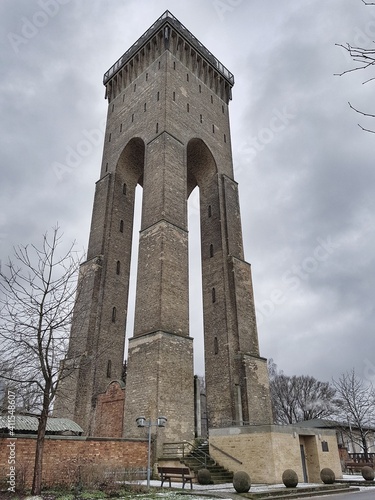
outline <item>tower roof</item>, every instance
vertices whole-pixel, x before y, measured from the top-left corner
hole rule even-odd
[[[166,10],[144,34],[118,59],[104,75],[103,80],[104,85],[147,43],[151,40],[153,36],[162,29],[167,28],[164,35],[167,39],[169,35],[168,27],[174,29],[187,42],[210,64],[220,73],[232,87],[234,84],[234,75],[207,49],[182,23],[167,10]]]

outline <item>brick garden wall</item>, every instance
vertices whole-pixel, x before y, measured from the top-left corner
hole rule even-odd
[[[48,436],[45,442],[43,466],[43,485],[76,484],[79,478],[94,481],[98,478],[102,480],[107,472],[114,471],[118,472],[126,470],[131,471],[147,468],[147,440],[134,440],[76,437]],[[23,436],[16,439],[0,436],[0,482],[4,484],[10,471],[9,458],[9,444],[15,441],[15,454],[16,478],[17,482],[24,481],[26,487],[31,487],[35,454],[36,436]]]

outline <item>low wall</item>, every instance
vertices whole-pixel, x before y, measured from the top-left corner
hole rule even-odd
[[[210,429],[210,455],[221,465],[235,472],[241,470],[246,471],[250,476],[253,483],[259,483],[276,484],[281,483],[282,472],[287,469],[292,469],[296,471],[300,483],[304,482],[304,475],[301,451],[303,450],[308,483],[320,483],[320,470],[327,467],[333,470],[337,478],[342,477],[342,473],[335,431],[291,426],[248,426],[217,429]]]
[[[44,444],[43,467],[43,486],[63,484],[68,485],[76,484],[78,480],[102,478],[109,472],[132,471],[147,468],[147,440],[137,439],[119,439],[53,436],[47,436]],[[12,438],[0,435],[0,482],[5,484],[12,474],[18,483],[30,487],[32,483],[32,478],[35,458],[36,436],[29,436],[23,435]]]

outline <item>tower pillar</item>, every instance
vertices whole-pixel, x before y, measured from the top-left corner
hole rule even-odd
[[[143,435],[143,430],[137,428],[135,420],[141,414],[155,420],[160,416],[168,417],[167,429],[159,436],[167,435],[169,440],[194,439],[194,397],[193,342],[189,335],[188,286],[188,245],[186,193],[187,189],[185,152],[183,144],[164,131],[146,147],[143,190],[142,222],[140,231],[134,336],[129,340],[124,435],[131,437]],[[161,446],[161,436],[157,445]]]

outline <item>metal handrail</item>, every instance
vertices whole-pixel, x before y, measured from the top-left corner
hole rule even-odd
[[[184,442],[164,443],[164,446],[172,445],[176,449],[182,452],[180,456],[180,453],[177,454],[182,458],[180,459],[188,458],[190,454],[194,452],[194,458],[206,468],[209,459],[212,463],[213,461],[212,465],[216,465],[216,461],[208,454],[202,450],[199,449],[197,445],[188,441],[182,441]]]
[[[190,453],[194,453],[194,458],[196,458],[206,469],[208,460],[210,460],[214,463],[211,465],[216,465],[216,461],[208,454],[202,450],[196,445],[190,442],[186,441],[182,444],[184,444],[183,449],[183,458],[187,458]],[[188,451],[188,454],[185,454],[185,449],[189,450]]]
[[[210,447],[211,447],[220,452],[221,453],[234,461],[239,464],[242,464],[243,462],[239,460],[223,450],[216,446],[211,443],[210,442]]]

